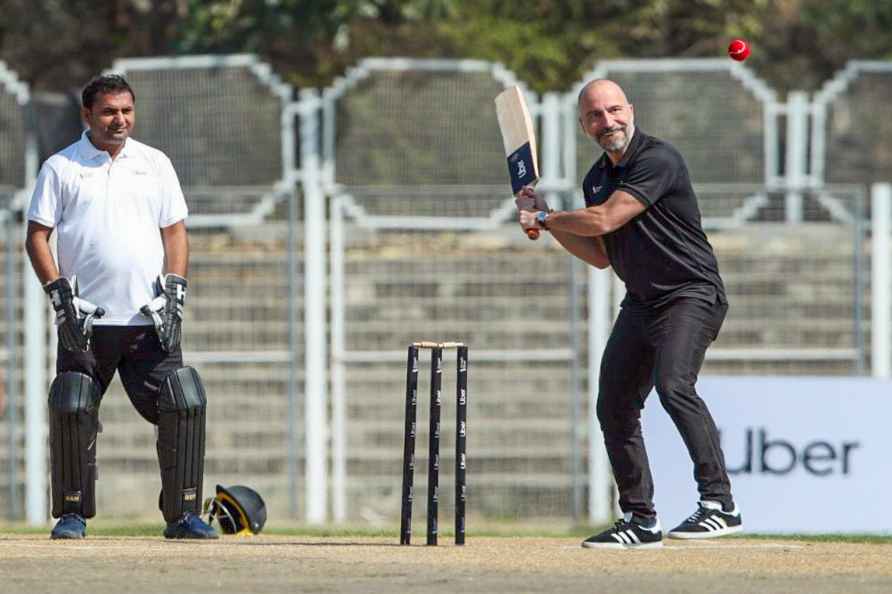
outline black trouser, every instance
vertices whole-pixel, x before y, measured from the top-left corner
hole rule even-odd
[[[182,367],[182,354],[179,345],[173,353],[164,352],[153,326],[94,326],[90,350],[85,352],[71,352],[59,346],[57,358],[57,373],[72,371],[84,373],[94,379],[100,387],[100,393],[104,394],[116,371],[118,371],[127,395],[138,412],[153,424],[158,424],[158,392],[164,378],[172,372]]]
[[[717,336],[727,311],[727,303],[714,303],[692,298],[680,298],[656,310],[622,309],[610,335],[601,364],[597,413],[620,496],[621,511],[646,519],[656,517],[653,501],[653,482],[640,426],[640,412],[650,391],[655,387],[661,402],[678,429],[694,464],[694,473],[701,499],[719,501],[726,506],[733,505],[730,486],[717,429],[705,403],[696,393],[695,385],[708,346]]]

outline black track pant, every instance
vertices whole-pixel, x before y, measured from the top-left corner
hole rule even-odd
[[[620,507],[624,513],[631,513],[646,520],[656,516],[653,501],[653,481],[641,432],[640,413],[648,394],[655,387],[662,405],[677,427],[693,461],[695,478],[701,498],[722,502],[726,506],[732,505],[729,481],[716,427],[706,405],[696,392],[695,385],[707,348],[717,337],[727,310],[727,304],[682,297],[658,309],[645,311],[623,308],[610,335],[601,364],[597,413],[620,496]]]

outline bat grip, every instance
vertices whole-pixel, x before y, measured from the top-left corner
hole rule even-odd
[[[526,232],[527,235],[530,240],[537,240],[540,234],[539,230],[537,229],[527,229]]]

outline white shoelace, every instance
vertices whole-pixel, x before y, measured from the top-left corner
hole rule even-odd
[[[686,521],[686,523],[698,523],[707,516],[707,512],[705,508],[699,507]]]

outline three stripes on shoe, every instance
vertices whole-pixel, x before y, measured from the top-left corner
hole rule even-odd
[[[715,516],[710,516],[697,523],[710,532],[720,531],[728,528],[727,524],[721,516],[713,515]]]
[[[635,534],[633,530],[629,529],[628,530],[620,531],[613,533],[612,536],[619,544],[627,545],[636,544],[640,544],[641,542],[637,535]]]

